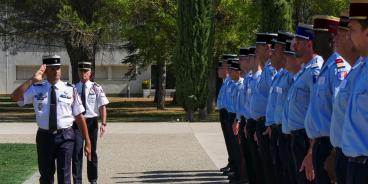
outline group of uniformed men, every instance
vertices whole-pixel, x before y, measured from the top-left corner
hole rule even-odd
[[[326,184],[336,183],[341,184],[368,184],[368,64],[368,0],[351,0],[349,14],[339,18],[331,16],[314,16],[313,25],[299,23],[295,34],[280,31],[276,34],[270,33],[256,33],[256,45],[248,48],[240,48],[239,55],[231,54],[224,54],[218,68],[218,77],[224,79],[217,98],[217,107],[220,112],[220,120],[228,154],[228,165],[220,170],[229,177],[230,183],[271,184],[303,184],[307,183]]]
[[[54,55],[48,55],[43,57],[43,63],[35,74],[28,80],[19,86],[11,95],[12,100],[17,102],[20,106],[33,103],[36,119],[39,126],[36,137],[38,162],[40,177],[39,182],[42,184],[54,184],[55,164],[56,159],[57,171],[57,179],[59,184],[67,184],[71,183],[71,165],[74,184],[82,184],[83,146],[83,138],[85,142],[84,149],[87,160],[87,171],[88,181],[93,184],[97,183],[98,175],[97,165],[98,163],[96,150],[98,133],[98,124],[97,117],[101,116],[100,137],[106,132],[106,106],[109,102],[101,86],[94,82],[90,81],[92,73],[90,62],[81,62],[78,64],[79,76],[80,81],[74,85],[61,81],[61,60],[60,56]],[[46,80],[43,79],[46,75]]]

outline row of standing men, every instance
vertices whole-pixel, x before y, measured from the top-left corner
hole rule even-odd
[[[302,184],[306,183],[329,184],[337,182],[339,184],[364,184],[368,182],[368,112],[365,107],[368,102],[368,87],[367,83],[368,68],[366,64],[368,57],[368,10],[368,1],[360,1],[351,0],[349,15],[338,18],[331,16],[314,16],[313,25],[299,23],[295,34],[280,31],[276,34],[270,33],[256,33],[256,45],[248,48],[241,48],[238,56],[234,54],[224,54],[218,68],[218,76],[223,79],[217,100],[217,107],[220,112],[220,120],[228,153],[228,165],[220,170],[229,176],[230,183],[270,184],[293,183]]]

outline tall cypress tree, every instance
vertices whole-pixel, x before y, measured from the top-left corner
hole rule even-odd
[[[261,19],[261,31],[266,32],[276,32],[279,30],[288,31],[292,31],[293,26],[292,17],[292,3],[288,0],[260,0],[259,5],[261,9],[262,18]]]
[[[178,103],[183,107],[187,114],[187,118],[189,121],[193,121],[193,114],[198,109],[205,109],[208,92],[208,72],[209,64],[208,60],[209,56],[209,49],[211,22],[212,0],[178,0],[177,22],[178,30],[175,65],[176,71],[176,94]]]

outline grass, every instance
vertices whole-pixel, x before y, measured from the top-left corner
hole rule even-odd
[[[36,146],[33,144],[0,144],[0,184],[21,184],[33,174],[37,169],[36,150]]]
[[[110,102],[107,107],[108,109],[108,122],[177,122],[177,121],[181,122],[185,120],[185,114],[184,110],[180,107],[176,105],[172,105],[172,98],[166,98],[166,110],[158,110],[152,98],[127,98],[115,96],[108,96]],[[24,107],[18,107],[15,103],[10,101],[9,97],[4,96],[0,96],[0,122],[35,122],[35,117],[32,105],[28,105]],[[218,113],[216,112],[209,115],[206,121],[211,122],[218,122]],[[199,121],[199,119],[197,118],[194,120]],[[198,114],[195,115],[198,117]]]

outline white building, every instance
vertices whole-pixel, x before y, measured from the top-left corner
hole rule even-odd
[[[111,94],[119,94],[126,95],[130,85],[130,94],[142,94],[142,81],[151,78],[151,71],[150,67],[139,75],[134,80],[130,81],[125,75],[129,68],[129,65],[121,63],[126,54],[119,50],[113,51],[101,51],[96,54],[95,69],[95,81],[101,85],[102,85],[106,93]],[[46,52],[40,51],[31,51],[25,50],[19,51],[15,54],[10,54],[2,49],[0,52],[0,94],[9,94],[18,86],[27,79],[29,79],[42,63],[42,55],[47,54]],[[61,56],[62,68],[62,80],[71,82],[72,77],[69,57],[65,50],[62,49],[53,53]]]

